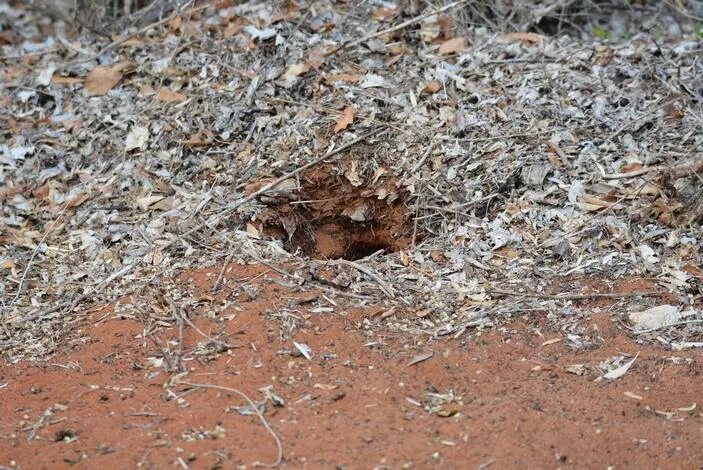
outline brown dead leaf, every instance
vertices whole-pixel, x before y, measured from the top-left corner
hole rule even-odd
[[[300,63],[291,65],[285,73],[283,77],[287,79],[290,78],[295,78],[308,71],[310,67],[304,63]]]
[[[466,47],[466,42],[465,38],[461,37],[458,37],[447,40],[440,45],[439,50],[440,55],[447,55],[457,53],[463,51]]]
[[[237,21],[235,22],[230,22],[227,26],[223,32],[223,38],[229,38],[238,34],[242,30],[244,25],[242,21]]]
[[[52,76],[51,83],[58,85],[72,85],[84,82],[84,78],[78,77],[62,76],[56,74]]]
[[[607,201],[597,197],[587,194],[583,194],[582,199],[585,203],[600,208],[606,208],[611,206],[611,203]]]
[[[519,255],[517,251],[511,248],[507,247],[503,247],[499,249],[498,249],[493,252],[496,256],[511,260],[518,259]]]
[[[393,55],[399,55],[403,54],[407,51],[406,50],[402,45],[396,44],[390,44],[386,46],[386,51]]]
[[[437,263],[438,263],[442,264],[447,262],[447,259],[442,250],[432,250],[430,253],[431,259]]]
[[[286,2],[286,6],[285,11],[280,12],[276,14],[271,17],[270,24],[274,24],[281,21],[286,21],[294,19],[299,17],[301,13],[300,9],[300,5],[293,1],[288,1],[290,2]]]
[[[333,73],[324,76],[327,83],[338,82],[346,82],[355,83],[361,80],[362,76],[356,73]]]
[[[169,21],[169,26],[172,31],[175,32],[179,31],[182,25],[182,20],[181,16],[176,16],[176,17]]]
[[[504,34],[504,39],[510,42],[514,42],[519,41],[526,45],[541,45],[543,41],[544,37],[536,33],[516,32]]]
[[[387,67],[389,67],[396,63],[397,62],[402,58],[402,54],[398,54],[400,55],[394,55],[384,61],[384,65]]]
[[[319,47],[314,47],[305,52],[305,63],[310,67],[315,69],[319,69],[322,65],[324,61],[326,49]]]
[[[8,30],[0,32],[0,44],[13,44],[15,41],[15,36],[13,32]]]
[[[192,147],[205,146],[212,144],[214,138],[214,134],[210,131],[199,131],[194,134],[187,140],[184,143],[187,145]]]
[[[352,107],[346,107],[342,112],[341,116],[338,119],[334,128],[334,132],[337,133],[348,128],[352,123],[354,119],[355,113],[355,109]]]
[[[246,226],[246,231],[249,236],[256,239],[259,239],[261,235],[261,230],[254,225],[255,224],[247,223]]]
[[[24,55],[22,58],[22,64],[27,65],[32,65],[36,64],[39,60],[40,56],[38,55]]]
[[[135,37],[129,39],[125,41],[119,45],[120,48],[131,47],[142,47],[146,45],[146,42],[143,40]]]
[[[703,270],[699,267],[693,264],[689,264],[683,267],[683,271],[684,271],[689,274],[700,280],[703,280]]]
[[[187,96],[181,93],[171,90],[167,88],[160,88],[157,94],[157,98],[161,101],[166,102],[183,102],[187,100]]]
[[[84,88],[89,95],[98,96],[104,95],[117,85],[123,76],[123,71],[131,67],[132,63],[128,61],[124,61],[109,67],[97,66],[86,76]]]
[[[382,7],[375,10],[372,15],[374,20],[379,21],[389,21],[397,16],[400,10],[396,8],[390,8]]]
[[[17,266],[16,265],[12,259],[7,258],[0,261],[0,268],[5,269],[13,269]]]
[[[546,346],[557,343],[563,341],[563,338],[552,338],[554,339],[547,340],[542,343],[541,346]]]
[[[440,37],[446,39],[450,39],[454,36],[455,24],[453,19],[450,15],[442,14],[438,16],[438,21],[440,29]]]
[[[559,169],[563,166],[568,167],[566,168],[571,168],[571,164],[567,156],[557,143],[553,142],[549,140],[546,140],[545,143],[550,151],[559,157],[560,161],[560,164],[556,165]]]
[[[426,83],[422,91],[424,93],[428,94],[432,94],[436,93],[441,89],[441,85],[439,81],[435,80],[433,80]]]
[[[91,199],[92,195],[93,194],[87,193],[85,194],[79,194],[75,196],[66,203],[66,207],[72,208],[80,206],[82,204],[87,201]]]
[[[339,387],[337,386],[338,385],[317,383],[313,385],[313,389],[314,388],[320,389],[326,391],[331,391],[336,389]]]
[[[636,162],[628,164],[627,164],[620,168],[622,173],[627,173],[635,171],[640,169],[643,168],[643,164]]]
[[[410,366],[414,365],[429,359],[433,357],[434,353],[433,351],[429,351],[424,353],[420,353],[414,356],[410,362],[406,365]]]

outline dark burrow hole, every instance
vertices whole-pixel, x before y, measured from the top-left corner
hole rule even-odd
[[[387,245],[379,243],[374,244],[372,243],[354,243],[347,248],[342,257],[344,259],[352,261],[364,258],[373,254],[381,250],[385,253],[396,251]]]
[[[358,223],[349,221],[342,218],[327,219],[323,223],[309,224],[303,230],[299,227],[292,237],[282,237],[286,249],[291,252],[298,251],[311,258],[324,259],[343,259],[353,261],[367,257],[379,251],[385,254],[397,251],[408,246],[408,238],[403,236],[403,231],[397,231],[397,227],[390,227],[377,223]]]
[[[299,183],[294,181],[262,201],[268,206],[258,214],[255,229],[265,236],[281,240],[286,250],[292,253],[298,252],[308,257],[322,260],[331,259],[359,260],[382,250],[386,254],[409,248],[414,238],[421,239],[421,234],[416,234],[404,202],[409,193],[396,185],[394,178],[381,179],[370,185],[353,185],[341,174],[348,170],[346,163],[340,162],[341,167],[326,166],[304,173]],[[266,182],[262,181],[251,187],[252,191]]]

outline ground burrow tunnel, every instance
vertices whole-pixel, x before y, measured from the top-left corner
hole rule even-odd
[[[254,229],[265,236],[280,239],[288,251],[301,253],[307,256],[320,259],[339,259],[356,260],[370,255],[378,251],[392,252],[407,248],[413,241],[413,225],[405,206],[407,191],[397,187],[394,178],[377,177],[373,183],[362,183],[356,175],[350,177],[350,164],[341,163],[336,165],[328,164],[302,173],[299,179],[285,181],[274,190],[261,197],[260,202],[266,206],[251,223]],[[252,193],[270,181],[263,180],[248,186],[247,192]]]

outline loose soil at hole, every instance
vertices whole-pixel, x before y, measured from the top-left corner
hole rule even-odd
[[[659,347],[636,344],[616,327],[608,313],[594,314],[587,324],[603,345],[587,351],[574,351],[557,339],[566,335],[549,329],[537,312],[502,329],[468,334],[459,339],[437,341],[363,328],[364,320],[378,321],[378,311],[335,308],[335,313],[310,313],[308,300],[316,293],[294,293],[277,283],[278,275],[263,266],[232,266],[228,279],[249,279],[259,292],[221,315],[220,322],[201,315],[194,321],[203,332],[214,335],[223,328],[235,349],[209,361],[188,361],[187,381],[235,387],[259,402],[262,388],[269,385],[286,403],[278,408],[267,402],[265,416],[284,443],[284,468],[472,468],[493,463],[496,468],[698,468],[703,446],[703,418],[699,409],[703,379],[699,353],[689,352],[666,353]],[[173,468],[179,460],[192,468],[228,468],[276,460],[275,444],[255,416],[242,416],[236,409],[247,404],[234,393],[164,385],[169,376],[148,360],[160,356],[160,346],[141,337],[143,325],[135,320],[116,318],[111,307],[93,313],[82,329],[89,341],[42,364],[3,365],[0,369],[0,465],[21,468]],[[640,353],[634,365],[624,377],[614,382],[595,382],[597,364],[612,355]],[[281,321],[265,314],[294,298],[301,299],[296,315],[300,322],[291,339],[281,339]],[[181,276],[193,295],[208,298],[219,268],[192,271]],[[183,331],[186,350],[202,339],[191,327]],[[177,327],[156,333],[163,345],[178,338]],[[295,353],[294,341],[310,346],[313,356],[310,361]],[[584,376],[567,373],[567,366],[585,364]],[[413,359],[430,351],[434,356],[410,366]],[[631,289],[637,282],[629,281],[623,285]]]
[[[370,183],[364,183],[354,161],[343,161],[336,164],[325,164],[302,173],[299,182],[291,180],[283,182],[273,194],[262,197],[261,202],[267,206],[250,227],[266,236],[282,240],[287,249],[292,252],[299,250],[306,255],[321,259],[360,259],[380,250],[391,252],[406,248],[421,238],[414,228],[404,203],[408,191],[398,187],[396,179],[384,177],[382,173],[375,175]],[[254,193],[270,181],[265,180],[247,185],[246,194]]]

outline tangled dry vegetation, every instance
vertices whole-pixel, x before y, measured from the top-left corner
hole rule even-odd
[[[122,2],[91,3],[106,7],[98,12],[63,8],[60,16],[39,4],[0,4],[1,89],[0,212],[0,349],[10,361],[42,356],[81,336],[74,329],[87,309],[129,295],[133,312],[148,316],[148,304],[138,299],[159,288],[174,302],[194,302],[171,281],[177,273],[196,266],[264,262],[288,276],[291,290],[318,286],[338,300],[363,305],[385,302],[386,311],[365,325],[439,336],[459,336],[476,327],[496,326],[507,317],[540,311],[567,334],[573,347],[586,347],[593,341],[582,325],[578,300],[599,295],[622,299],[614,311],[639,340],[658,340],[667,347],[701,346],[701,170],[703,158],[703,76],[700,2],[455,2],[451,3],[314,1],[306,2]],[[629,275],[656,279],[659,292],[593,293],[579,280],[595,276],[607,280]],[[674,305],[657,305],[660,291],[671,292]],[[642,329],[632,312],[655,318]],[[212,308],[217,313],[237,301],[226,300]]]

